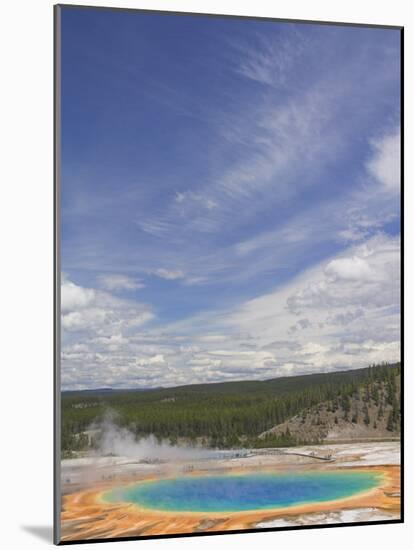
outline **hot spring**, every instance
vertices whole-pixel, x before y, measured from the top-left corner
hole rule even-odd
[[[140,482],[121,488],[114,489],[104,494],[104,501],[113,503],[118,502],[131,503],[143,508],[172,512],[239,512],[282,508],[341,499],[353,496],[374,488],[380,484],[380,475],[372,472],[352,471],[312,472],[246,474],[242,475],[226,475],[188,476]]]

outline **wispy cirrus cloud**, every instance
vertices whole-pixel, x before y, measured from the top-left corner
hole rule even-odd
[[[400,134],[399,128],[393,132],[373,141],[374,154],[367,166],[369,172],[384,186],[387,191],[399,193],[400,185],[400,173],[401,169],[400,160],[401,155]]]
[[[152,273],[156,276],[160,278],[168,280],[172,280],[183,279],[185,276],[183,271],[178,269],[176,270],[169,269],[163,268],[158,268]]]
[[[145,286],[141,280],[122,274],[104,274],[98,276],[98,283],[104,288],[110,291],[123,290],[134,290],[138,289],[145,288]]]
[[[270,37],[266,34],[253,32],[246,36],[244,40],[229,40],[231,56],[234,71],[243,77],[256,83],[279,89],[292,86],[292,78],[295,78],[295,70],[306,53],[307,48],[311,47],[312,40],[310,36],[300,30],[300,26],[294,24],[285,27],[281,32]]]

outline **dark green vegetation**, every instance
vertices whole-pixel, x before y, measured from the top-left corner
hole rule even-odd
[[[357,370],[280,378],[263,381],[244,381],[194,385],[148,390],[106,390],[75,392],[63,392],[62,397],[62,449],[64,456],[97,444],[96,437],[89,438],[85,433],[93,423],[100,423],[109,409],[115,413],[114,421],[120,426],[126,427],[139,438],[153,434],[161,440],[166,438],[172,443],[196,443],[211,447],[227,448],[236,447],[286,446],[309,442],[309,438],[300,438],[300,432],[293,434],[287,424],[284,430],[276,430],[258,437],[262,434],[300,414],[304,417],[314,412],[317,423],[316,407],[321,404],[331,412],[336,413],[336,423],[340,422],[372,424],[385,421],[387,432],[398,435],[400,423],[400,364],[383,364]],[[352,407],[355,399],[361,399],[362,407]],[[361,419],[353,417],[356,411],[365,415]],[[375,418],[370,417],[375,409]]]
[[[355,391],[347,392],[336,397],[303,410],[293,417],[263,433],[259,437],[262,441],[261,446],[268,447],[274,440],[279,441],[284,438],[287,442],[291,441],[313,442],[360,440],[365,441],[385,439],[399,437],[400,427],[400,406],[401,378],[398,370],[394,370],[392,376],[380,376],[376,373],[366,381],[356,385]]]

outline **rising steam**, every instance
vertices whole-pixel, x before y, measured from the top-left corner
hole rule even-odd
[[[133,458],[138,461],[143,460],[190,460],[208,458],[212,457],[214,451],[197,447],[185,447],[173,445],[167,440],[159,441],[155,436],[151,435],[137,440],[134,434],[126,428],[118,426],[115,422],[115,417],[113,413],[107,413],[102,421],[98,423],[94,423],[90,429],[99,430],[100,434],[97,444],[97,453],[102,456],[112,455]]]

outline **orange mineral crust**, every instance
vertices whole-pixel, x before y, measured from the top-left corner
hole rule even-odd
[[[127,503],[107,503],[102,498],[103,493],[121,485],[120,483],[108,482],[98,484],[93,487],[64,496],[62,500],[61,522],[62,526],[62,541],[141,536],[193,533],[248,529],[255,528],[260,522],[281,519],[289,520],[310,514],[328,514],[336,511],[364,509],[382,511],[391,519],[400,519],[400,466],[360,466],[352,470],[371,472],[380,474],[380,482],[378,486],[364,493],[338,500],[312,503],[284,508],[225,513],[221,512],[179,512],[151,510]],[[141,476],[130,480],[127,483],[152,480],[154,476]],[[191,475],[201,475],[196,470]]]

